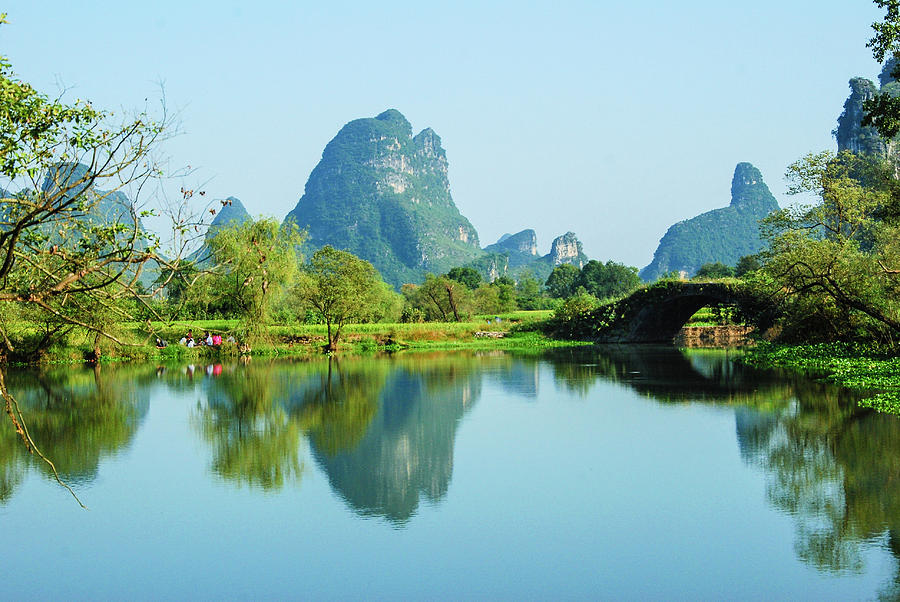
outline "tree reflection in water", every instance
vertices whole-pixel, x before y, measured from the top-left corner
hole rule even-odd
[[[10,371],[8,378],[9,389],[19,402],[32,436],[46,456],[53,460],[62,478],[73,486],[85,485],[96,477],[101,459],[120,453],[130,443],[149,407],[149,393],[144,385],[152,378],[152,367],[143,369],[95,366],[91,368],[53,368],[48,370]],[[26,452],[11,426],[5,422],[0,431],[0,501],[8,500],[23,477],[29,465],[53,480],[52,471],[44,462]]]
[[[299,458],[299,443],[302,428],[298,420],[287,412],[284,406],[284,381],[277,378],[276,369],[271,362],[225,373],[210,382],[207,393],[207,404],[199,406],[192,416],[192,423],[206,442],[211,445],[213,457],[211,467],[213,473],[230,482],[269,490],[281,488],[287,482],[299,481],[304,470]]]
[[[900,440],[900,420],[856,407],[852,395],[846,391],[806,383],[797,388],[796,404],[779,412],[764,414],[749,408],[736,413],[737,431],[742,456],[749,462],[762,467],[768,475],[767,496],[774,506],[790,514],[796,521],[796,552],[801,559],[821,570],[839,572],[862,572],[865,547],[886,541],[896,560],[900,560]],[[892,598],[900,596],[900,575],[899,571],[885,595]]]
[[[900,598],[900,419],[857,406],[857,393],[801,378],[762,372],[729,362],[722,354],[691,351],[688,355],[671,348],[654,349],[619,346],[598,350],[562,350],[551,353],[548,358],[554,365],[555,379],[566,388],[587,395],[594,383],[604,379],[620,382],[661,403],[699,402],[735,405],[736,433],[742,459],[766,472],[767,483],[766,495],[772,506],[792,516],[796,528],[795,549],[798,558],[819,570],[838,573],[857,573],[864,570],[864,552],[868,547],[885,542],[898,564],[897,574],[881,594],[890,599]]]
[[[415,513],[421,495],[435,502],[447,492],[452,470],[453,445],[458,419],[480,393],[480,360],[470,355],[415,356],[390,359],[358,358],[343,360],[333,359],[296,362],[257,362],[224,370],[219,378],[207,379],[207,402],[196,409],[191,422],[213,450],[212,472],[227,481],[267,489],[279,489],[289,482],[299,482],[304,467],[299,457],[301,437],[308,437],[315,458],[325,471],[331,485],[354,510],[364,516],[380,516],[401,525]],[[173,379],[183,382],[185,377],[176,373]]]
[[[305,468],[299,457],[302,437],[309,437],[312,443],[333,454],[355,446],[365,433],[374,415],[387,368],[383,363],[350,362],[346,365],[333,358],[299,362],[255,362],[223,370],[220,377],[207,381],[207,404],[201,404],[193,414],[192,423],[213,451],[212,473],[230,482],[274,491],[289,483],[299,483]]]
[[[623,346],[588,350],[559,349],[543,355],[498,353],[410,354],[384,358],[319,359],[295,362],[266,362],[197,368],[141,366],[9,371],[9,387],[20,402],[33,435],[66,479],[77,486],[95,479],[102,460],[128,447],[148,410],[151,382],[160,382],[177,392],[203,391],[206,399],[192,412],[192,425],[211,450],[210,472],[230,483],[273,491],[301,480],[304,469],[302,453],[304,438],[335,492],[359,515],[383,517],[393,525],[403,526],[415,515],[422,498],[435,502],[445,497],[452,477],[455,436],[461,419],[480,396],[485,381],[525,400],[537,400],[538,376],[550,365],[557,386],[587,399],[597,383],[614,381],[662,404],[702,403],[734,405],[738,445],[744,461],[766,473],[768,501],[796,521],[796,556],[818,570],[840,572],[863,571],[866,546],[885,545],[900,560],[900,419],[858,408],[852,393],[798,378],[760,372],[729,362],[722,354],[684,353],[674,349]],[[30,468],[48,476],[47,468],[25,452],[10,426],[0,429],[0,504],[11,498]],[[900,597],[900,571],[884,594]]]

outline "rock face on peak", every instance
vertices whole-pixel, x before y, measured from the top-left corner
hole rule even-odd
[[[582,243],[579,241],[574,232],[570,231],[554,239],[551,245],[551,251],[548,257],[550,262],[554,267],[564,263],[570,263],[580,268],[588,261],[582,250]]]
[[[884,156],[888,151],[888,146],[873,126],[863,127],[861,123],[864,115],[863,103],[879,93],[886,93],[895,97],[900,95],[900,83],[893,77],[892,73],[898,61],[892,57],[885,62],[878,78],[880,87],[867,78],[857,77],[848,80],[851,92],[844,104],[843,110],[837,121],[837,127],[832,133],[836,139],[839,151],[847,151]],[[894,139],[895,143],[900,135]]]
[[[732,198],[728,207],[713,210],[671,226],[661,240],[651,263],[640,272],[641,279],[651,281],[669,272],[685,272],[691,276],[705,263],[718,261],[733,266],[741,256],[757,253],[763,247],[759,236],[758,221],[780,207],[764,182],[760,171],[749,163],[739,163],[735,169],[731,188]]]
[[[736,166],[732,181],[730,207],[747,210],[761,209],[767,213],[778,208],[777,203],[764,181],[761,172],[749,162],[741,162]]]
[[[879,76],[879,83],[881,87],[883,87],[892,82],[896,81],[893,75],[893,72],[896,67],[898,62],[892,55],[884,64]]]
[[[442,273],[452,267],[466,264],[482,255],[475,229],[456,207],[450,193],[447,158],[439,136],[428,127],[413,137],[412,126],[398,110],[390,109],[373,118],[357,119],[346,124],[324,149],[322,159],[309,176],[303,196],[286,218],[308,232],[307,251],[311,252],[327,244],[350,252],[373,263],[387,282],[397,285],[407,282],[420,282],[426,272]]]
[[[506,234],[497,242],[485,248],[486,255],[470,264],[481,272],[487,280],[491,281],[499,276],[509,276],[517,280],[526,273],[543,283],[557,264],[570,263],[581,269],[588,261],[588,257],[583,253],[582,244],[573,232],[568,232],[554,239],[548,254],[542,256],[538,255],[535,230],[527,229],[513,235]]]
[[[854,78],[849,81],[851,93],[844,104],[843,111],[838,118],[837,128],[832,132],[836,139],[839,151],[851,151],[856,153],[873,154],[881,155],[886,151],[886,146],[876,130],[872,126],[862,127],[861,122],[864,115],[863,104],[866,100],[872,99],[879,90],[872,81],[864,78]]]

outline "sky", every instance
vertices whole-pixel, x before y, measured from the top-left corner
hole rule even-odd
[[[540,253],[548,253],[553,237],[574,230],[589,257],[644,267],[670,224],[728,204],[735,165],[745,160],[757,166],[781,205],[789,204],[784,176],[787,166],[807,153],[837,148],[832,135],[853,75],[876,79],[879,68],[865,45],[882,14],[870,0],[795,0],[644,2],[571,1],[459,2],[253,2],[161,0],[151,3],[37,0],[6,0],[9,24],[0,27],[0,52],[9,58],[17,76],[48,95],[90,99],[95,106],[126,113],[164,99],[170,112],[176,113],[180,133],[161,148],[173,172],[190,165],[190,176],[166,184],[167,195],[177,196],[180,185],[203,189],[209,198],[240,197],[251,214],[282,218],[295,207],[324,148],[346,122],[394,108],[405,115],[416,132],[431,126],[440,136],[448,157],[451,192],[457,206],[476,228],[483,246],[528,227],[536,230]]]

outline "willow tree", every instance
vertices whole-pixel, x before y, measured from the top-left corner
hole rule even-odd
[[[120,118],[80,100],[70,103],[44,95],[16,77],[7,58],[0,55],[0,319],[0,343],[7,354],[15,349],[7,330],[17,315],[82,329],[101,337],[116,338],[107,328],[108,319],[128,320],[129,312],[122,300],[136,297],[140,275],[148,261],[156,259],[157,240],[141,228],[141,198],[149,183],[161,173],[152,151],[167,133],[166,120],[152,119],[147,112]],[[0,366],[0,391],[10,423],[29,451],[36,451],[15,399],[8,392]]]
[[[266,218],[227,227],[218,228],[208,244],[214,265],[207,273],[196,281],[188,294],[194,298],[193,304],[218,308],[218,312],[241,319],[245,335],[252,337],[264,334],[270,318],[273,305],[296,283],[302,260],[299,249],[304,237],[293,224],[281,226],[276,219]]]

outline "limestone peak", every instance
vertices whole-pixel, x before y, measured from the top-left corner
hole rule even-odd
[[[770,207],[770,211],[778,208],[777,203],[764,181],[761,172],[749,162],[742,162],[737,164],[733,176],[731,188],[731,201],[730,206],[738,208],[750,206],[765,205]]]

